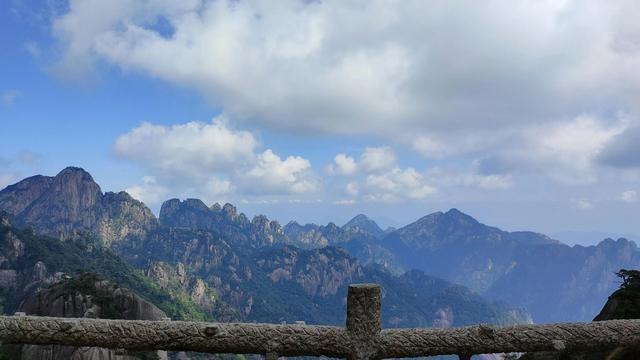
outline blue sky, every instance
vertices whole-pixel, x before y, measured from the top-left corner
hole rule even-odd
[[[433,211],[457,207],[484,222],[511,230],[526,229],[550,233],[569,230],[640,234],[640,223],[634,221],[640,208],[640,131],[637,105],[640,101],[640,27],[632,16],[640,10],[636,2],[493,2],[480,6],[471,2],[315,2],[283,1],[279,3],[210,1],[40,1],[12,0],[0,10],[0,125],[4,136],[0,146],[0,188],[37,173],[53,175],[69,164],[89,170],[105,191],[126,190],[156,211],[165,198],[199,197],[208,203],[230,201],[250,215],[262,213],[286,223],[290,220],[341,223],[362,211],[385,225],[400,226]]]

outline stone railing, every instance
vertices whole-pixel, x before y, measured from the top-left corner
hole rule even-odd
[[[210,353],[263,354],[270,360],[282,356],[325,356],[358,360],[456,354],[462,359],[469,359],[472,354],[550,351],[590,351],[607,349],[619,346],[640,344],[640,320],[619,320],[584,323],[541,325],[522,325],[501,327],[484,325],[445,329],[380,329],[381,289],[376,284],[351,285],[348,290],[346,327],[231,323],[207,323],[199,322],[119,320],[10,316],[0,317],[0,341],[8,343],[39,344],[54,344],[76,346],[87,346],[131,350],[156,350],[189,351]]]

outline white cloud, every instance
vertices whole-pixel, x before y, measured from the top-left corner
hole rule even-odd
[[[490,136],[486,136],[485,148],[475,154],[491,154],[476,161],[475,166],[478,171],[485,175],[492,175],[496,174],[505,175],[516,172],[524,172],[528,174],[545,177],[566,184],[587,184],[597,182],[601,169],[598,163],[600,154],[613,140],[620,133],[629,126],[630,120],[621,116],[612,123],[595,117],[582,115],[570,120],[551,123],[528,126],[513,133],[508,138],[502,137],[492,140]]]
[[[165,187],[157,183],[155,177],[151,176],[144,176],[142,180],[143,184],[130,187],[124,190],[134,198],[144,203],[149,206],[154,206],[160,204],[167,199],[167,195],[169,194],[169,190]]]
[[[620,200],[627,203],[634,203],[638,202],[638,195],[637,191],[633,190],[626,190],[628,191],[623,191],[620,195]]]
[[[584,112],[604,113],[628,108],[638,110],[640,56],[637,20],[638,2],[593,1],[586,4],[575,1],[464,2],[384,1],[354,2],[334,1],[308,2],[292,0],[269,4],[258,1],[214,1],[194,0],[176,3],[162,0],[129,1],[71,0],[67,12],[53,20],[54,35],[64,51],[56,66],[64,73],[85,69],[97,60],[104,60],[128,71],[140,71],[174,84],[193,88],[237,118],[280,129],[322,133],[394,135],[420,129],[427,131],[467,128],[499,130],[508,125],[553,121]],[[169,24],[170,31],[160,31],[157,22],[161,18]],[[421,143],[430,152],[435,144]]]
[[[394,167],[396,161],[396,157],[392,150],[388,147],[366,147],[362,152],[358,161],[355,160],[354,157],[341,153],[335,156],[333,164],[326,165],[326,171],[330,174],[344,176],[353,176],[359,173],[366,173],[386,171]]]
[[[594,206],[590,201],[583,199],[578,200],[574,201],[574,207],[580,210],[590,210],[594,208]]]
[[[509,174],[484,174],[476,172],[472,170],[461,170],[452,168],[444,169],[440,167],[433,167],[426,172],[425,177],[428,182],[439,188],[446,189],[444,188],[452,189],[469,188],[475,190],[506,190],[513,187],[513,176]]]
[[[454,147],[446,143],[442,140],[430,136],[422,135],[417,137],[411,142],[412,148],[426,158],[433,159],[444,158],[442,157],[448,156],[456,152]]]
[[[379,174],[371,174],[366,177],[367,192],[364,196],[364,199],[370,201],[395,201],[405,199],[419,200],[436,193],[437,189],[433,186],[428,184],[424,176],[412,168],[403,169],[395,168],[385,173]]]
[[[235,191],[235,186],[228,180],[221,180],[212,176],[207,182],[205,186],[205,193],[213,196],[217,196],[229,194]]]
[[[347,194],[353,196],[357,196],[359,193],[359,186],[357,182],[350,182],[346,184],[345,190]]]
[[[396,161],[395,155],[389,147],[367,147],[363,152],[360,158],[360,165],[365,171],[369,172],[373,172],[378,171],[387,170],[393,167]]]
[[[528,150],[533,161],[542,162],[559,170],[569,169],[570,173],[556,173],[555,175],[569,182],[591,181],[593,165],[595,158],[609,140],[622,130],[617,127],[607,127],[597,120],[591,117],[581,116],[569,122],[536,127],[531,129],[531,144]],[[575,179],[576,174],[584,176],[583,179]]]
[[[352,176],[357,173],[358,167],[354,158],[342,153],[335,156],[334,160],[334,164],[327,166],[327,171],[331,174],[341,175],[346,176]]]
[[[114,145],[114,152],[120,157],[141,164],[166,176],[173,176],[177,178],[189,177],[201,181],[207,181],[211,173],[232,171],[238,167],[253,161],[255,149],[258,145],[258,141],[251,133],[244,131],[237,131],[229,128],[224,118],[217,117],[210,123],[197,122],[168,126],[157,125],[145,123],[118,138]]]
[[[512,187],[512,175],[500,175],[496,174],[486,175],[472,173],[470,174],[462,175],[459,180],[459,182],[467,186],[471,186],[476,187],[482,189],[490,190],[501,189],[507,189]]]
[[[310,175],[311,163],[302,157],[290,156],[283,160],[269,149],[258,156],[258,161],[256,165],[246,173],[246,177],[240,173],[238,181],[247,181],[246,188],[247,191],[257,190],[258,192],[291,193],[301,193],[314,192],[319,189],[319,182]]]
[[[312,173],[310,161],[299,156],[292,156],[282,159],[269,148],[261,153],[256,151],[260,144],[251,132],[235,130],[230,127],[226,118],[217,117],[211,123],[193,122],[169,126],[157,125],[146,123],[117,138],[114,144],[114,153],[124,159],[140,164],[154,175],[153,181],[146,181],[144,185],[130,187],[133,197],[146,198],[151,204],[159,196],[167,195],[166,187],[171,186],[175,193],[181,194],[186,192],[188,196],[201,196],[208,199],[217,199],[221,196],[245,194],[251,195],[298,194],[317,191],[321,185]]]

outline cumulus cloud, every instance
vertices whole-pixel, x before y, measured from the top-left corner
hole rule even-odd
[[[117,156],[141,165],[157,177],[148,177],[143,184],[129,189],[134,197],[145,199],[151,203],[160,196],[167,195],[166,189],[167,185],[188,189],[208,198],[216,198],[234,193],[260,195],[314,192],[319,188],[319,182],[314,178],[309,160],[296,156],[292,156],[282,159],[270,149],[258,153],[260,143],[252,133],[231,128],[226,118],[218,116],[209,123],[197,122],[167,126],[145,123],[118,137],[113,146],[114,152]]]
[[[363,2],[286,0],[267,5],[260,1],[190,0],[177,3],[160,0],[129,1],[70,0],[68,8],[53,20],[53,35],[61,52],[54,66],[58,75],[72,77],[92,73],[95,63],[110,64],[127,72],[136,72],[196,91],[237,122],[249,123],[261,129],[318,135],[328,134],[373,136],[394,146],[408,146],[427,159],[427,165],[443,162],[469,167],[440,174],[448,183],[432,177],[433,172],[415,171],[424,190],[409,196],[410,186],[399,192],[402,177],[411,178],[409,168],[399,167],[390,148],[367,148],[360,154],[338,154],[324,170],[349,179],[336,180],[336,191],[353,197],[418,199],[430,187],[461,186],[480,189],[509,189],[523,172],[529,181],[548,180],[569,184],[596,184],[603,175],[603,167],[638,170],[640,71],[640,26],[636,19],[640,4],[635,1],[579,1],[458,2],[409,0],[401,2],[378,0]],[[119,138],[113,149],[118,156],[145,166],[159,181],[187,179],[216,193],[320,191],[322,184],[304,158],[267,152],[252,133],[232,129],[220,119],[209,123],[193,123],[170,126],[144,124]]]
[[[352,134],[371,133],[389,135],[420,129],[431,131],[461,128],[498,129],[508,125],[550,121],[584,112],[601,112],[628,108],[637,110],[640,60],[636,2],[578,1],[463,2],[385,1],[354,2],[334,1],[313,2],[292,0],[267,5],[258,1],[215,1],[193,0],[176,3],[159,0],[131,1],[71,0],[67,12],[54,19],[54,34],[64,50],[57,64],[61,71],[77,71],[100,59],[128,71],[139,71],[171,83],[196,89],[211,101],[239,119],[289,131]],[[428,152],[439,149],[438,141],[419,141],[416,146]]]
[[[628,127],[629,122],[626,118],[616,119],[612,124],[595,117],[582,115],[570,120],[528,126],[513,133],[507,138],[502,138],[498,141],[487,140],[483,149],[469,154],[480,157],[472,163],[478,173],[484,175],[508,175],[514,173],[523,172],[527,174],[545,177],[566,184],[581,184],[596,183],[601,169],[598,163],[602,153],[614,141],[616,136],[621,133]]]
[[[357,162],[353,157],[341,154],[335,157],[334,163],[328,166],[329,173],[333,175],[343,175],[348,172],[342,168],[349,167],[350,181],[341,183],[344,187],[344,193],[354,198],[358,198],[368,201],[381,201],[388,202],[400,200],[422,200],[437,193],[439,188],[451,188],[462,187],[486,190],[502,190],[511,188],[513,184],[513,178],[511,174],[482,173],[479,169],[479,162],[463,170],[457,169],[445,169],[438,167],[433,167],[425,172],[421,172],[412,167],[403,168],[396,165],[396,156],[390,147],[367,147],[362,152]],[[333,179],[339,182],[340,176]]]
[[[626,190],[628,191],[623,191],[620,195],[620,200],[627,203],[634,203],[638,202],[638,195],[637,191],[633,190]]]
[[[403,169],[395,168],[383,174],[371,174],[366,177],[367,192],[363,198],[368,201],[380,201],[384,202],[405,199],[421,200],[437,192],[437,189],[426,182],[425,177],[412,168]]]
[[[388,147],[366,147],[362,152],[358,161],[353,157],[342,153],[335,156],[334,163],[327,166],[326,168],[327,172],[334,175],[349,176],[355,176],[358,172],[363,173],[378,172],[388,170],[394,167],[396,161],[396,157],[393,151]]]
[[[334,164],[327,166],[327,170],[330,174],[334,174],[347,176],[351,176],[357,174],[358,167],[354,158],[342,153],[335,156],[334,160]]]
[[[202,179],[212,172],[229,172],[239,165],[247,163],[253,159],[258,142],[251,133],[244,131],[237,131],[228,127],[225,118],[217,117],[211,123],[196,122],[167,126],[145,123],[125,134],[118,137],[114,145],[114,152],[119,157],[148,166],[152,169],[165,174]]]
[[[319,187],[319,182],[310,176],[310,170],[311,166],[309,161],[301,157],[295,156],[290,156],[283,160],[269,149],[259,155],[257,164],[247,172],[245,177],[241,177],[238,181],[249,183],[245,185],[247,192],[258,188],[260,192],[267,191],[273,193],[304,193],[317,191]]]
[[[387,170],[393,167],[396,161],[396,157],[389,147],[366,147],[362,154],[360,161],[360,165],[365,171],[372,172],[384,170]]]
[[[359,193],[359,186],[357,182],[349,182],[345,187],[345,192],[349,195],[353,196],[357,196]]]
[[[156,178],[152,176],[145,176],[142,180],[142,184],[129,187],[124,190],[134,198],[144,203],[149,206],[154,206],[159,204],[166,200],[169,193],[169,189],[157,183]]]

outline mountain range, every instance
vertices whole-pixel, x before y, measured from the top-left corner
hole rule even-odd
[[[536,232],[509,232],[485,225],[457,209],[429,214],[399,229],[383,229],[362,213],[342,226],[289,223],[284,227],[262,215],[250,219],[230,204],[208,206],[198,199],[166,200],[157,218],[147,207],[124,192],[104,194],[88,172],[71,166],[53,177],[37,175],[23,180],[0,191],[0,210],[6,213],[3,221],[10,232],[29,236],[48,246],[89,246],[95,254],[105,253],[130,268],[132,276],[118,278],[101,268],[86,269],[115,282],[141,276],[167,299],[182,299],[182,310],[155,304],[170,316],[226,320],[282,322],[305,321],[310,323],[337,324],[343,322],[346,287],[353,282],[378,282],[384,287],[383,321],[386,327],[423,326],[455,326],[480,322],[505,323],[528,322],[531,314],[536,322],[591,320],[617,286],[615,272],[622,268],[637,268],[640,262],[639,252],[634,242],[623,239],[607,239],[595,246],[568,246]],[[2,278],[17,278],[34,270],[4,265]],[[92,260],[59,258],[61,272],[78,273],[69,265]],[[7,311],[14,309],[30,295],[23,294],[3,303]],[[145,287],[130,281],[124,285],[137,292]],[[40,291],[51,284],[34,286]],[[35,254],[33,259],[49,255]]]
[[[427,215],[399,229],[384,233],[368,233],[368,237],[332,225],[322,226],[311,224],[301,227],[296,224],[285,226],[285,233],[292,243],[303,242],[306,246],[310,237],[323,240],[316,244],[341,245],[365,263],[379,263],[393,271],[412,269],[419,269],[430,275],[464,285],[490,299],[499,299],[515,305],[525,307],[537,322],[589,321],[598,313],[609,295],[615,290],[618,283],[615,272],[622,268],[638,268],[640,264],[640,253],[635,242],[622,238],[616,240],[605,239],[595,246],[568,246],[543,234],[526,231],[508,232],[480,223],[472,217],[456,209],[445,212],[438,212]]]
[[[47,266],[46,279],[60,273],[75,275],[84,272],[91,272],[135,291],[173,318],[230,321],[294,322],[299,321],[321,324],[340,324],[344,322],[346,288],[350,283],[373,282],[381,284],[385,290],[383,321],[386,327],[429,326],[456,326],[481,322],[503,324],[531,322],[527,311],[499,301],[489,301],[465,287],[415,271],[399,275],[376,263],[363,263],[343,248],[332,246],[299,247],[287,237],[280,224],[261,215],[249,219],[231,204],[207,206],[198,199],[169,200],[164,203],[157,219],[144,204],[124,193],[102,193],[90,174],[79,168],[67,168],[54,177],[33,176],[0,191],[0,210],[4,211],[5,235],[2,241],[12,245],[12,239],[32,239],[33,246],[16,245],[25,249],[31,262],[27,265],[5,265],[12,274],[30,274],[35,263],[56,259],[56,264]],[[6,281],[5,313],[13,311],[56,282],[36,282],[28,293],[11,292],[23,283]],[[363,228],[355,225],[349,228],[349,242],[358,234],[367,239],[372,236]],[[77,252],[65,250],[72,245],[78,247]],[[52,251],[41,252],[35,251],[43,247]],[[91,265],[108,263],[106,268]]]

